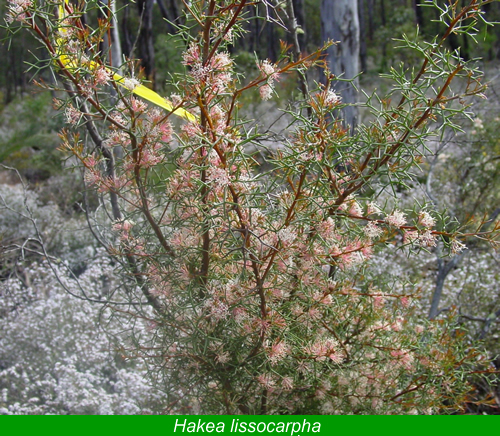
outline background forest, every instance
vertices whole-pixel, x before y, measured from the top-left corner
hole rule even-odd
[[[60,149],[59,133],[66,123],[65,114],[52,107],[62,91],[44,91],[32,82],[57,83],[49,67],[51,61],[37,40],[26,32],[14,28],[2,29],[0,76],[0,316],[0,414],[136,414],[162,413],[169,407],[165,381],[151,373],[151,368],[141,359],[140,344],[154,335],[154,321],[132,320],[126,314],[101,302],[113,297],[122,284],[116,275],[117,263],[98,243],[87,223],[109,213],[102,205],[103,193],[82,189],[83,175]],[[450,50],[458,50],[465,60],[473,61],[486,73],[483,80],[488,86],[483,95],[471,98],[466,115],[456,121],[460,128],[428,140],[410,181],[397,181],[376,197],[379,204],[411,209],[416,204],[431,204],[442,226],[459,221],[464,232],[479,233],[493,229],[500,213],[500,26],[489,27],[479,22],[476,46],[463,34],[454,34],[445,42]],[[396,250],[398,239],[375,252],[367,273],[394,290],[417,289],[412,308],[423,323],[445,324],[451,315],[462,330],[464,348],[479,343],[491,373],[486,377],[470,380],[475,390],[455,413],[499,414],[500,406],[500,303],[500,259],[493,243],[477,238],[464,241],[468,249],[447,255],[445,242],[421,250],[406,246]],[[388,81],[384,74],[403,63],[413,65],[416,61],[415,52],[407,48],[397,49],[404,34],[423,42],[443,33],[438,9],[420,6],[417,0],[357,0],[357,33],[359,40],[354,56],[359,63],[358,92],[350,102],[367,100],[371,90],[387,91]],[[185,3],[178,0],[116,1],[116,28],[110,38],[116,42],[111,61],[118,68],[117,59],[141,59],[126,68],[148,82],[150,87],[165,96],[173,91],[170,77],[185,70],[182,54],[187,48],[176,35],[185,24]],[[277,62],[281,52],[281,40],[293,46],[295,35],[303,53],[311,53],[336,34],[321,21],[327,11],[334,7],[335,0],[293,0],[293,7],[299,31],[288,32],[286,1],[274,8],[265,2],[246,8],[243,36],[227,47],[234,59],[236,72],[260,72],[256,58]],[[298,74],[281,78],[271,99],[262,102],[257,92],[244,95],[244,116],[263,133],[262,142],[271,148],[289,135],[291,120],[288,110],[301,96]],[[500,21],[500,2],[492,2],[482,6],[488,22]],[[370,121],[371,113],[361,106],[350,125]],[[307,72],[307,83],[323,80],[318,68]],[[96,22],[99,12],[95,9],[82,21]],[[346,102],[350,98],[342,86],[338,91]],[[1,0],[2,17],[7,13],[7,2]],[[469,224],[473,218],[479,219],[480,226]],[[196,408],[181,411],[196,413]],[[468,0],[457,1],[466,6]]]

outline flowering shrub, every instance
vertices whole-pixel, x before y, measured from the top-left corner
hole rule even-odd
[[[64,2],[58,7],[59,19],[53,19],[53,4],[12,3],[11,16],[33,31],[47,48],[69,91],[69,99],[55,102],[65,112],[71,128],[61,133],[63,147],[80,161],[86,185],[106,195],[110,219],[89,220],[100,241],[119,263],[119,273],[126,282],[135,281],[135,293],[129,286],[117,302],[128,301],[127,311],[115,304],[117,313],[148,321],[154,335],[134,335],[138,342],[129,346],[129,354],[143,358],[150,367],[150,376],[163,388],[169,405],[164,412],[247,413],[437,413],[461,408],[471,388],[465,380],[468,373],[481,371],[481,354],[462,340],[465,333],[452,321],[428,325],[413,315],[414,290],[377,279],[367,267],[378,248],[390,244],[432,248],[441,239],[452,253],[462,249],[462,233],[450,226],[437,230],[434,211],[417,206],[408,210],[375,202],[381,191],[404,183],[423,152],[427,139],[447,128],[457,129],[453,116],[466,110],[457,103],[484,90],[474,67],[442,46],[451,33],[473,33],[482,2],[473,0],[460,10],[456,4],[441,7],[445,33],[440,40],[422,44],[407,38],[402,42],[422,57],[421,69],[392,69],[388,75],[395,85],[386,97],[368,96],[366,105],[374,120],[357,128],[354,134],[334,116],[344,104],[329,86],[335,78],[325,69],[325,83],[305,94],[299,108],[293,112],[293,131],[287,140],[269,152],[260,145],[258,132],[246,129],[240,114],[240,96],[257,87],[263,101],[271,98],[281,75],[322,65],[320,52],[293,58],[285,46],[278,61],[257,60],[258,74],[255,78],[239,78],[226,48],[238,35],[246,1],[215,1],[190,3],[183,60],[187,73],[177,84],[179,90],[159,106],[171,109],[165,112],[141,100],[159,101],[134,78],[123,78],[105,66],[97,43],[110,25],[103,19],[95,29],[85,26],[79,18],[93,3],[83,4],[81,11]],[[266,158],[266,171],[249,149],[250,145]],[[174,114],[184,119],[180,128],[170,121]],[[82,140],[81,129],[87,129],[92,142]],[[496,228],[481,237],[495,237]]]
[[[127,326],[119,316],[88,300],[105,302],[121,284],[115,275],[113,263],[103,250],[96,247],[82,221],[76,217],[63,219],[60,210],[53,204],[42,205],[38,193],[24,190],[22,186],[2,184],[0,198],[0,232],[2,236],[2,280],[0,284],[0,414],[136,414],[161,409],[164,395],[152,388],[146,377],[146,370],[138,361],[128,362],[117,351],[117,343],[129,340],[122,333]],[[42,248],[40,242],[63,260],[54,261],[50,266],[40,258]],[[138,331],[148,336],[147,326],[143,323]],[[78,278],[70,271],[80,271]]]

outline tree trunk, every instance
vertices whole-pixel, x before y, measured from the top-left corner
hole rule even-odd
[[[360,29],[360,54],[361,70],[366,73],[367,70],[367,34],[365,14],[366,7],[366,0],[358,0],[358,13]]]
[[[168,0],[169,8],[171,10],[172,14],[175,18],[175,23],[179,25],[181,25],[185,24],[185,18],[182,13],[182,2],[183,1],[179,2],[176,0]]]
[[[122,39],[122,49],[123,55],[127,58],[131,57],[132,47],[132,38],[129,26],[130,8],[130,3],[127,3],[124,8],[121,24],[121,29],[123,38]]]
[[[176,33],[176,29],[173,23],[175,23],[178,17],[174,14],[174,12],[171,7],[166,7],[164,1],[165,0],[156,0],[162,16],[164,19],[166,26],[167,32],[171,34],[175,34]]]
[[[439,314],[439,306],[445,281],[452,269],[459,265],[459,264],[467,254],[464,250],[461,254],[457,254],[447,262],[443,260],[439,246],[438,246],[436,254],[437,254],[437,263],[438,271],[436,279],[436,283],[431,302],[431,305],[429,313],[429,319],[432,320]],[[481,226],[479,232],[487,232],[500,215],[500,208],[496,208],[491,214],[487,221]]]
[[[419,0],[412,0],[413,10],[414,8],[415,14],[416,23],[419,27],[421,32],[422,30],[423,32],[425,21],[423,15],[422,7],[419,6],[420,2]]]
[[[103,5],[103,11],[110,20],[110,30],[104,38],[103,43],[103,48],[102,52],[107,56],[106,63],[113,67],[120,67],[123,62],[122,53],[118,28],[118,24],[116,12],[116,0],[99,0],[99,3]]]
[[[341,95],[344,103],[353,104],[357,102],[357,92],[355,88],[359,82],[355,78],[360,72],[359,63],[360,45],[358,12],[357,1],[347,0],[322,0],[321,11],[322,37],[323,41],[331,40],[340,42],[327,50],[327,60],[331,71],[334,75],[343,79],[352,80],[352,83],[341,81],[334,82],[332,86],[335,91]],[[356,106],[348,106],[341,111],[345,125],[350,127],[353,132],[358,122],[358,111]]]
[[[153,12],[154,0],[138,0],[137,3],[140,20],[140,28],[138,40],[138,56],[141,61],[141,65],[144,70],[146,78],[151,81],[154,89],[155,83],[155,77],[153,33]]]
[[[374,11],[375,7],[374,0],[367,0],[368,6],[367,4],[368,25],[368,37],[370,41],[373,41],[374,35],[374,26],[375,28],[374,21]]]
[[[380,8],[381,20],[382,26],[386,26],[387,22],[386,11],[385,4],[385,0],[380,0]]]
[[[258,6],[247,7],[247,13],[251,18],[247,23],[247,31],[248,29],[247,37],[243,39],[242,44],[244,44],[247,51],[251,53],[257,52],[258,48],[258,37],[259,39],[258,30],[258,21],[255,17],[257,16],[257,10]]]
[[[277,58],[277,54],[275,42],[276,39],[275,34],[275,26],[272,21],[268,21],[265,25],[267,28],[267,56],[272,62],[276,62]],[[270,7],[269,12],[270,17],[272,18],[274,14],[274,10]]]
[[[293,7],[297,23],[300,27],[303,32],[297,35],[299,44],[301,47],[305,48],[307,39],[305,9],[304,0],[293,0]]]
[[[442,297],[442,293],[446,279],[448,275],[460,262],[464,255],[464,252],[459,255],[455,255],[450,261],[446,262],[440,256],[441,252],[442,251],[438,250],[437,261],[437,267],[438,267],[434,291],[432,296],[431,305],[429,312],[429,319],[432,320],[439,314],[439,305]]]

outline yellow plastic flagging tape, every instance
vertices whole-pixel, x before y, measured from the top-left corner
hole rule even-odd
[[[197,119],[194,115],[184,109],[180,108],[174,109],[172,103],[144,85],[140,84],[132,88],[127,82],[129,81],[122,76],[105,67],[108,72],[110,73],[117,84],[127,89],[136,95],[168,111],[189,121],[196,121]],[[71,70],[77,69],[79,65],[77,61],[66,54],[59,54],[58,58],[65,67]],[[62,20],[68,16],[67,11],[69,0],[61,0],[59,7],[59,20]],[[95,70],[100,67],[96,62],[92,61],[87,65],[91,70]],[[58,29],[58,33],[65,36],[68,32],[67,28],[62,27]],[[64,41],[60,39],[57,42],[59,47],[64,46]]]

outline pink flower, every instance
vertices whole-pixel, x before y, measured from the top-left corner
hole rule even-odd
[[[201,59],[200,50],[197,44],[193,42],[194,43],[191,43],[188,49],[184,52],[183,57],[183,62],[181,62],[185,65],[191,65],[191,66],[195,64],[201,63]]]
[[[283,377],[282,381],[281,382],[281,386],[283,390],[292,390],[294,385],[293,380],[291,377]]]
[[[232,313],[233,318],[236,324],[240,325],[240,326],[244,324],[244,322],[248,320],[248,314],[245,309],[241,308],[235,308]]]
[[[280,230],[279,229],[278,234],[279,238],[283,246],[287,247],[293,244],[294,241],[296,240],[297,236],[296,232],[289,228],[284,228]]]
[[[429,213],[425,211],[421,211],[419,215],[418,223],[422,226],[426,228],[430,228],[434,227],[435,223],[434,219]]]
[[[339,349],[339,342],[332,338],[318,340],[311,344],[310,344],[303,349],[307,354],[312,355],[315,360],[322,361],[328,358],[334,362],[332,363],[341,363],[344,359],[343,353]]]
[[[134,97],[131,97],[130,102],[132,110],[137,113],[143,113],[147,108],[147,104],[141,100],[138,99]]]
[[[431,231],[426,231],[419,236],[418,240],[419,244],[423,247],[435,247],[436,245],[436,239],[435,235],[433,235]]]
[[[416,325],[414,329],[417,334],[421,334],[425,330],[423,326],[421,325]]]
[[[366,236],[370,239],[374,239],[380,236],[383,232],[377,225],[377,223],[373,221],[370,221],[363,229],[364,232]]]
[[[144,150],[141,157],[140,161],[140,165],[144,168],[149,168],[154,166],[161,162],[164,158],[160,155],[154,150]]]
[[[390,327],[393,331],[398,332],[402,330],[403,326],[403,319],[399,317],[390,325]]]
[[[466,245],[459,241],[455,239],[453,239],[451,243],[451,250],[453,254],[457,254],[461,253],[464,249],[467,249]]]
[[[95,185],[99,184],[102,180],[102,178],[100,174],[97,170],[93,169],[87,169],[84,174],[84,178],[85,182],[89,185]]]
[[[266,350],[268,357],[272,365],[274,365],[283,359],[289,352],[289,348],[287,344],[283,341],[277,340],[269,347]]]
[[[121,232],[130,232],[135,223],[129,220],[125,220],[121,221],[117,221],[112,225],[113,230]]]
[[[318,234],[326,240],[327,240],[333,237],[335,230],[335,224],[332,218],[330,217],[323,221],[317,226]]]
[[[211,81],[212,92],[215,94],[219,94],[225,91],[228,85],[231,81],[232,79],[232,75],[228,72],[220,72],[216,74],[215,74]]]
[[[367,206],[367,210],[366,214],[369,215],[373,214],[377,214],[381,213],[381,210],[376,203],[372,202],[369,202]]]
[[[473,121],[474,127],[477,129],[482,129],[484,128],[483,121],[479,118],[475,118]]]
[[[357,202],[356,201],[352,201],[350,204],[349,212],[348,210],[349,215],[356,217],[361,217],[363,214],[361,208]]]
[[[229,316],[229,309],[227,305],[223,302],[219,300],[211,299],[207,300],[205,305],[210,311],[211,315],[215,321],[219,321],[225,319]]]
[[[124,78],[120,83],[127,89],[131,91],[132,91],[140,85],[140,83],[137,79],[133,78]]]
[[[230,176],[229,175],[226,169],[218,167],[213,167],[215,168],[210,168],[208,172],[209,179],[218,187],[222,188],[228,186],[231,182]]]
[[[413,365],[414,358],[412,354],[411,355],[409,351],[400,349],[402,350],[394,350],[390,352],[391,356],[397,360],[405,369],[410,370],[412,369]]]
[[[218,353],[215,358],[218,363],[223,364],[224,364],[230,361],[230,356],[228,352],[220,352],[222,353]]]
[[[110,81],[112,76],[110,71],[104,67],[102,66],[95,70],[95,80],[96,84],[101,85],[106,85]]]
[[[420,236],[418,231],[412,230],[405,230],[403,238],[404,243],[412,243],[416,241],[418,241]]]
[[[315,307],[313,307],[308,310],[307,314],[310,319],[313,320],[317,321],[321,319],[323,315],[319,309]]]
[[[26,13],[33,4],[33,0],[8,0],[8,14],[7,18],[6,18],[8,22],[18,21],[23,22],[26,18]]]
[[[370,259],[373,253],[373,249],[372,246],[368,245],[366,245],[361,248],[361,252],[365,259]]]
[[[200,125],[196,122],[191,122],[187,123],[182,126],[182,130],[186,133],[186,135],[190,138],[198,137],[202,135],[202,130]]]
[[[115,130],[106,140],[106,144],[107,146],[118,145],[126,146],[130,144],[130,138],[125,132],[117,130]]]
[[[275,387],[275,381],[272,375],[268,373],[264,373],[266,374],[262,374],[257,377],[257,381],[263,386],[268,389],[271,389]]]
[[[375,309],[379,309],[385,306],[385,297],[381,294],[379,295],[375,295],[371,298],[373,298],[373,306]]]
[[[84,158],[83,162],[86,167],[90,169],[94,169],[98,164],[99,163],[92,155]]]
[[[401,297],[400,301],[403,307],[408,308],[410,304],[410,299],[406,296],[402,296],[404,297]]]
[[[268,100],[272,97],[272,93],[273,89],[270,85],[266,84],[266,85],[261,86],[259,92],[260,92],[260,96],[264,101]]]
[[[108,185],[111,190],[117,191],[121,189],[129,184],[129,182],[125,177],[121,176],[119,177],[109,178],[106,180]]]
[[[65,111],[65,115],[68,123],[72,125],[76,125],[80,119],[81,115],[81,112],[75,108],[70,104],[66,107]]]
[[[171,141],[172,139],[172,133],[173,131],[170,122],[166,121],[158,125],[161,137],[161,141],[167,143]]]
[[[272,97],[273,85],[274,80],[278,80],[279,74],[277,71],[277,67],[273,64],[267,60],[263,60],[258,66],[260,70],[267,79],[267,84],[260,87],[260,95],[263,100],[268,100]]]
[[[392,214],[388,215],[385,220],[387,224],[388,224],[394,227],[400,227],[405,225],[406,221],[405,214],[396,208],[392,213]]]
[[[216,104],[210,110],[210,115],[212,119],[212,121],[219,121],[225,118],[225,114],[220,105]]]
[[[170,95],[170,100],[173,106],[175,107],[179,106],[182,102],[182,97],[178,94],[174,93]]]
[[[232,61],[227,52],[221,52],[221,53],[217,53],[212,59],[212,68],[216,70],[224,70],[232,66]]]
[[[190,75],[198,82],[205,80],[211,71],[212,70],[208,67],[203,66],[201,63],[192,66],[192,68],[190,72]]]
[[[329,89],[324,92],[323,101],[324,105],[328,107],[332,107],[338,105],[341,101],[341,97],[336,94],[333,90]]]
[[[276,66],[267,60],[263,60],[260,64],[257,65],[259,69],[268,79],[270,81],[278,80],[279,78],[279,73],[276,71],[278,70]]]

